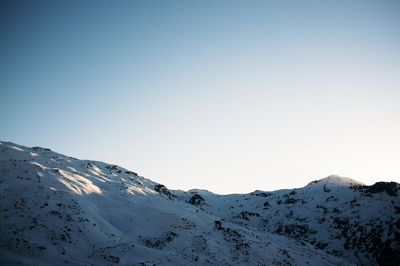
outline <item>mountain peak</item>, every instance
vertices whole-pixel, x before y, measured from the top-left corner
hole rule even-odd
[[[168,189],[164,186],[116,165],[90,160],[80,160],[51,151],[47,148],[37,147],[30,148],[8,142],[0,142],[0,260],[4,264],[10,265],[21,264],[28,265],[40,263],[54,265],[62,261],[69,264],[114,265],[118,264],[149,265],[233,265],[286,264],[303,265],[307,264],[348,265],[354,264],[371,265],[400,265],[400,243],[396,234],[399,229],[400,198],[398,194],[400,186],[396,183],[379,182],[372,186],[366,186],[355,180],[334,175],[312,182],[304,188],[268,192],[258,191],[248,194],[217,195],[205,190],[197,189],[186,191]]]
[[[338,175],[330,175],[326,177],[318,180],[313,181],[306,186],[308,186],[317,184],[322,185],[330,185],[342,187],[345,186],[362,186],[366,184],[351,178],[346,177],[342,177]]]

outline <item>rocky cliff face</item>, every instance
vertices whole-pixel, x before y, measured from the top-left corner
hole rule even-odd
[[[38,147],[29,148],[6,142],[0,142],[0,261],[4,264],[26,264],[57,265],[63,262],[73,265],[233,265],[290,265],[335,265],[366,264],[399,265],[400,202],[397,183],[378,183],[373,186],[366,186],[354,180],[333,176],[313,182],[303,188],[269,192],[257,191],[249,194],[220,196],[203,190],[181,191],[169,190],[164,186],[118,166],[95,161],[79,160]]]

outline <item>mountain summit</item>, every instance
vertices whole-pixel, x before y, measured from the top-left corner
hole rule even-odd
[[[136,173],[118,166],[96,161],[80,160],[54,152],[47,148],[35,147],[30,148],[7,142],[0,142],[0,262],[5,265],[59,265],[63,263],[70,265],[286,265],[344,265],[359,264],[400,265],[400,207],[399,184],[380,182],[370,187],[349,178],[331,176],[312,182],[303,188],[282,190],[272,192],[258,191],[247,194],[218,195],[199,189],[187,191],[170,190],[163,185],[140,176]]]
[[[322,185],[326,185],[328,184],[336,186],[364,186],[365,184],[356,180],[347,177],[343,177],[336,175],[331,175],[322,179],[311,182],[309,185],[317,184]]]

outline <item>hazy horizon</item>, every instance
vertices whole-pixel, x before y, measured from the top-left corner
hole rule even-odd
[[[222,194],[301,187],[311,181],[334,174],[352,178],[368,184],[378,181],[400,181],[400,1],[83,1],[1,1],[0,6],[0,57],[0,140],[27,146],[41,146],[81,159],[97,160],[119,165],[173,189],[199,188]]]

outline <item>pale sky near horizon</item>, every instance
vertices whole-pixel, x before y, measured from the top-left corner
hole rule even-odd
[[[378,181],[400,181],[400,1],[3,1],[0,6],[0,139],[27,146],[44,146],[61,153],[83,159],[98,160],[120,165],[173,189],[200,188],[223,194],[300,187],[313,180],[335,174],[353,178],[368,184]]]

